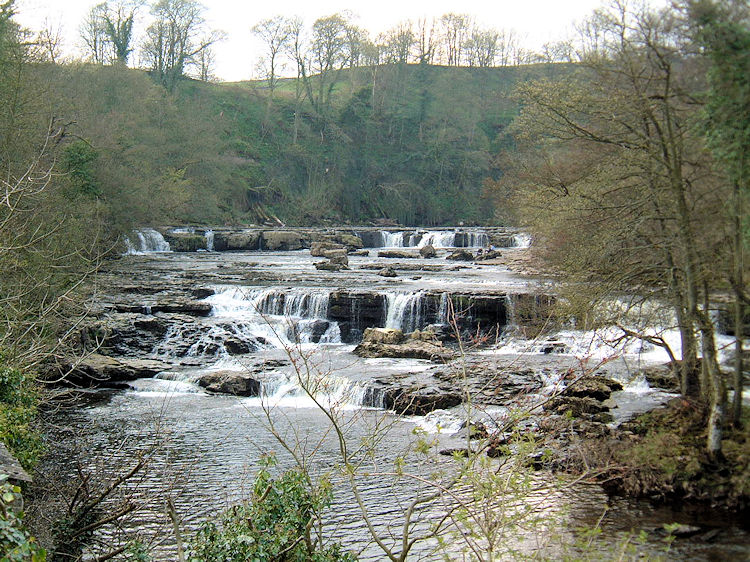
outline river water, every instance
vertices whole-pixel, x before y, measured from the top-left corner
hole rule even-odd
[[[434,493],[436,483],[447,483],[455,472],[455,460],[438,452],[467,444],[460,430],[465,413],[460,407],[422,417],[400,417],[381,408],[368,390],[375,379],[428,376],[435,364],[417,359],[362,359],[351,353],[364,324],[414,329],[446,321],[445,303],[456,295],[471,295],[477,304],[500,296],[504,305],[491,338],[466,356],[500,369],[523,366],[544,382],[534,396],[550,391],[559,383],[554,373],[587,361],[612,360],[600,370],[626,384],[613,411],[616,421],[671,398],[632,375],[641,367],[663,359],[657,349],[633,343],[624,348],[611,348],[602,336],[565,330],[537,342],[520,338],[513,307],[521,296],[552,293],[549,281],[512,274],[504,266],[446,263],[443,250],[437,258],[397,261],[398,279],[377,277],[378,268],[393,262],[373,255],[350,257],[350,272],[317,271],[307,250],[293,252],[200,253],[140,252],[108,265],[100,276],[94,311],[103,318],[131,326],[155,326],[148,341],[138,343],[139,332],[119,340],[110,352],[125,358],[157,359],[168,365],[157,377],[132,381],[126,389],[88,391],[83,406],[59,411],[50,442],[61,444],[74,435],[85,448],[74,452],[95,475],[123,473],[145,455],[149,460],[144,469],[111,498],[111,506],[126,498],[138,507],[117,526],[106,527],[95,538],[117,545],[135,536],[151,547],[157,560],[175,559],[175,535],[164,505],[167,497],[174,503],[183,534],[189,537],[202,523],[249,495],[261,455],[275,453],[281,470],[301,463],[315,476],[327,475],[334,484],[334,501],[324,515],[326,535],[365,560],[385,560],[382,549],[373,542],[349,481],[343,473],[340,443],[325,409],[334,416],[360,470],[355,480],[370,521],[387,546],[399,552],[406,509],[414,498]],[[748,534],[736,522],[715,514],[697,513],[608,497],[597,485],[560,483],[550,474],[540,470],[531,474],[527,502],[514,507],[544,515],[536,524],[507,525],[497,540],[503,548],[560,557],[573,529],[601,522],[608,548],[620,544],[630,531],[651,530],[675,521],[721,530],[717,542],[676,541],[667,558],[699,560],[740,559],[747,556]],[[200,376],[218,370],[251,372],[263,382],[261,396],[244,398],[206,393],[195,383]],[[416,509],[410,534],[426,533],[450,507],[444,494]],[[187,298],[210,305],[208,316],[158,311],[160,306]],[[506,415],[508,403],[479,404],[472,415],[486,421]],[[440,560],[434,539],[414,547],[410,560]],[[447,546],[450,559],[467,559],[462,540],[453,540]],[[653,554],[663,550],[662,538],[651,532],[647,551]],[[405,247],[403,236],[382,237],[385,243]],[[431,242],[447,242],[451,236],[431,233]],[[411,477],[396,474],[401,459]],[[419,441],[429,444],[423,454],[414,451]],[[60,446],[60,459],[74,453]],[[334,313],[344,302],[351,308]],[[487,240],[476,234],[477,245]]]

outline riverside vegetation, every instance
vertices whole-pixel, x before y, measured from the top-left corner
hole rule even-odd
[[[317,21],[308,46],[294,20],[284,20],[284,48],[297,68],[297,78],[283,79],[269,66],[267,81],[224,85],[210,82],[209,46],[218,37],[193,29],[193,49],[167,64],[157,51],[159,26],[150,28],[143,46],[147,69],[128,68],[134,3],[105,3],[91,13],[92,60],[63,63],[48,29],[35,36],[14,23],[15,1],[0,1],[0,304],[0,438],[29,471],[44,450],[36,425],[39,405],[49,406],[51,381],[41,377],[45,360],[69,352],[88,303],[84,296],[103,259],[117,252],[119,235],[136,226],[151,224],[327,224],[387,220],[414,225],[509,223],[523,225],[534,234],[536,255],[559,274],[562,311],[585,329],[620,323],[626,336],[668,347],[666,340],[645,330],[653,318],[644,312],[641,331],[624,325],[620,312],[604,305],[614,296],[631,295],[634,309],[654,300],[669,303],[681,335],[681,352],[672,352],[681,398],[669,407],[632,421],[627,446],[618,438],[594,438],[558,468],[599,478],[625,494],[701,499],[744,509],[748,495],[748,424],[743,398],[748,307],[748,186],[750,29],[746,2],[685,1],[661,13],[619,2],[597,12],[580,27],[581,41],[542,55],[537,64],[494,67],[468,55],[470,43],[448,44],[440,67],[412,32],[384,37],[375,57],[354,57],[379,42],[353,41],[355,28],[341,15]],[[252,503],[224,515],[224,528],[205,526],[191,548],[199,560],[236,548],[244,556],[345,560],[349,554],[309,533],[329,499],[327,486],[295,471],[271,479],[268,466],[258,475]],[[514,524],[543,530],[550,521],[501,516],[493,496],[502,492],[523,504],[534,493],[525,456],[514,457],[504,481],[482,453],[473,452],[459,470],[470,498],[448,492],[457,505],[440,524],[420,535],[407,522],[400,549],[382,548],[390,559],[405,559],[412,537],[435,538],[442,547],[461,535],[467,556],[484,560],[515,555],[501,543]],[[70,516],[58,528],[58,549],[75,558],[96,528],[132,511],[127,501],[115,512],[100,512],[100,503],[117,487],[146,467],[145,462],[93,489],[88,476],[70,499]],[[0,543],[7,559],[44,559],[45,553],[22,529],[20,516],[10,508],[19,489],[2,481]],[[731,378],[720,371],[713,303],[722,302],[733,311],[730,331],[736,338]],[[181,6],[200,11],[198,2],[164,0],[152,6],[157,21]],[[137,541],[109,554],[147,558]],[[334,33],[337,50],[325,66],[324,33]],[[517,434],[511,451],[540,447]],[[262,522],[285,529],[267,543]],[[406,41],[406,55],[393,55],[397,39]],[[432,452],[429,440],[417,441],[419,454]],[[244,530],[248,513],[259,523]],[[255,30],[266,37],[273,21]],[[456,19],[446,18],[445,29],[456,29]],[[434,478],[443,491],[454,489]]]

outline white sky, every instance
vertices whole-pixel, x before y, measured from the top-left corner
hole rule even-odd
[[[254,68],[263,48],[251,37],[250,28],[259,21],[279,14],[287,16],[300,15],[310,26],[317,18],[337,12],[348,10],[357,16],[356,24],[369,30],[373,37],[403,21],[434,17],[450,12],[472,15],[481,26],[499,29],[514,29],[528,48],[537,49],[545,42],[562,38],[568,34],[574,22],[580,20],[601,4],[601,0],[385,0],[366,1],[322,0],[276,0],[268,2],[251,2],[247,0],[202,0],[207,9],[205,16],[210,27],[226,32],[227,39],[216,46],[216,72],[220,79],[229,81],[249,79],[254,76]],[[63,50],[66,55],[79,55],[78,27],[90,8],[102,0],[17,0],[17,22],[36,31],[41,28],[45,19],[55,27],[60,25],[64,38]],[[148,18],[148,8],[142,9],[139,33],[144,28]],[[137,51],[130,63],[137,62]]]

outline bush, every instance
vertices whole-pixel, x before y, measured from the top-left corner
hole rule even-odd
[[[0,355],[0,438],[25,469],[30,469],[36,462],[43,449],[41,434],[33,427],[37,412],[38,391],[35,382],[20,369],[4,365]]]
[[[331,498],[330,486],[326,481],[318,488],[312,489],[306,475],[299,470],[291,470],[283,473],[277,479],[272,477],[269,469],[276,463],[273,457],[265,457],[254,484],[251,501],[233,507],[219,516],[219,525],[209,521],[199,530],[191,545],[190,560],[195,562],[213,560],[242,562],[260,560],[285,560],[291,562],[347,562],[356,560],[354,556],[341,550],[340,544],[322,544],[322,538],[314,536],[313,525],[317,513],[329,505]]]
[[[22,514],[15,511],[13,504],[21,501],[20,489],[8,483],[6,475],[0,475],[0,553],[2,562],[43,562],[47,559],[45,550],[40,548],[33,537],[30,537],[23,527],[22,522]]]

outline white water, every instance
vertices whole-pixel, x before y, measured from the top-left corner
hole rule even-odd
[[[386,328],[399,329],[406,333],[419,329],[423,326],[424,318],[424,304],[423,299],[425,295],[425,290],[412,293],[386,293],[386,299],[387,303]]]
[[[207,251],[214,251],[214,231],[210,229],[209,229],[205,231],[204,235],[206,239],[206,247]]]
[[[430,245],[436,248],[456,248],[456,243],[457,235],[466,236],[466,243],[465,247],[489,247],[489,237],[486,233],[478,231],[444,230],[428,231],[420,230],[413,233],[400,231],[398,232],[380,231],[380,243],[382,247],[389,248],[394,248],[411,247],[420,248]]]
[[[512,236],[513,243],[513,247],[520,248],[527,248],[531,247],[532,239],[531,235],[524,233],[519,233]]]
[[[171,252],[169,244],[159,232],[153,229],[147,228],[134,230],[133,232],[135,243],[131,238],[126,236],[124,240],[126,247],[126,254],[131,255],[139,255],[157,252]]]

